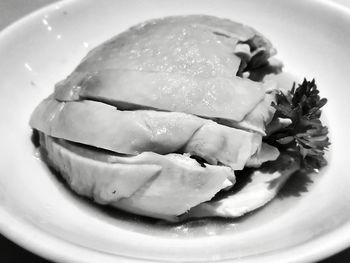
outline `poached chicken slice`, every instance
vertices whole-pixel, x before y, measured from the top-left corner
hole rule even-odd
[[[176,112],[164,112],[147,110],[127,111],[119,111],[115,107],[95,101],[60,102],[49,97],[40,104],[33,113],[30,123],[31,127],[51,136],[124,154],[134,155],[144,152],[150,151],[161,154],[166,154],[180,152],[189,153],[203,158],[210,164],[225,164],[236,170],[242,170],[248,159],[261,147],[262,135],[218,124],[210,120],[204,119],[188,114]]]
[[[206,16],[195,16],[178,16],[152,20],[129,29],[90,51],[70,76],[56,85],[55,98],[62,101],[77,100],[88,98],[95,100],[105,101],[118,107],[122,105],[127,106],[131,109],[140,108],[152,108],[162,110],[184,112],[210,118],[221,118],[239,122],[264,99],[266,87],[264,83],[250,80],[237,75],[244,71],[264,66],[270,56],[274,55],[275,51],[268,40],[251,28],[229,20]],[[242,45],[248,54],[242,55]]]
[[[237,191],[231,188],[232,192],[228,191],[217,197],[212,201],[203,203],[191,209],[187,214],[183,215],[183,218],[212,217],[227,217],[232,218],[239,217],[258,208],[263,206],[273,199],[278,193],[281,188],[288,179],[295,171],[299,169],[299,165],[289,154],[281,153],[277,160],[270,162],[266,165],[256,170],[252,170],[250,174],[244,174],[247,183]]]
[[[132,70],[114,69],[93,72],[83,75],[79,73],[56,86],[55,94],[55,98],[62,101],[89,99],[106,102],[116,106],[125,105],[129,105],[130,109],[139,108],[151,108],[169,111],[183,112],[209,118],[222,118],[240,122],[265,96],[265,88],[263,84],[239,77],[225,78],[220,77],[214,78],[202,78],[183,74],[163,72],[143,72]]]
[[[41,147],[50,165],[60,172],[72,189],[81,195],[89,197],[101,204],[108,204],[136,214],[165,219],[171,221],[177,220],[177,216],[183,214],[191,208],[203,202],[208,201],[218,192],[222,189],[232,186],[234,182],[234,173],[229,167],[208,165],[204,167],[200,166],[196,161],[186,156],[178,154],[160,155],[149,151],[136,156],[117,156],[85,148],[70,143],[63,140],[58,140],[41,133]]]

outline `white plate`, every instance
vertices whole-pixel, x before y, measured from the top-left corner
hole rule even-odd
[[[350,141],[348,136],[350,115],[349,101],[350,93],[349,81],[350,49],[350,12],[327,1],[233,0],[179,0],[175,1],[153,0],[124,0],[112,1],[74,0],[52,5],[32,14],[6,29],[0,35],[0,136],[1,140],[0,177],[0,229],[2,233],[19,244],[43,256],[58,261],[79,262],[137,262],[149,260],[174,261],[202,261],[220,260],[246,262],[283,262],[311,261],[331,255],[350,245],[350,176],[348,172]],[[331,131],[331,160],[329,165],[303,193],[278,198],[266,207],[251,215],[239,220],[223,221],[201,221],[172,226],[157,224],[151,220],[143,220],[96,206],[84,199],[77,197],[38,160],[30,140],[29,116],[36,104],[52,91],[54,84],[70,72],[89,49],[134,24],[146,19],[168,15],[192,13],[210,14],[233,19],[253,26],[272,40],[287,68],[299,75],[315,77],[323,96],[328,97],[329,102],[324,111]]]

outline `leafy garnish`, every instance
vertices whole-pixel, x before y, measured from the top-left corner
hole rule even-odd
[[[266,142],[282,150],[286,150],[295,156],[300,160],[302,168],[309,170],[319,169],[327,164],[323,154],[330,144],[328,136],[328,128],[322,124],[320,119],[321,113],[321,109],[328,100],[324,98],[320,98],[318,90],[314,80],[310,81],[305,80],[296,88],[294,84],[291,90],[285,93],[279,92],[276,96],[276,103],[271,104],[276,110],[272,123],[276,124],[278,121],[289,119],[289,125],[281,125],[265,138]]]

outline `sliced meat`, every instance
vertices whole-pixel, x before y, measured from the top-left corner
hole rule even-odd
[[[177,73],[151,72],[142,72],[131,70],[105,70],[83,75],[80,73],[71,77],[75,80],[71,83],[63,82],[56,86],[55,94],[55,98],[62,101],[89,99],[106,102],[113,105],[118,106],[125,103],[139,107],[153,108],[162,110],[183,112],[210,118],[223,118],[236,121],[241,121],[245,116],[249,112],[265,97],[265,86],[260,83],[238,77],[228,78],[201,78]]]
[[[214,33],[208,27],[195,23],[187,23],[183,21],[178,21],[173,23],[167,19],[161,19],[134,27],[99,46],[90,52],[76,69],[77,72],[90,72],[108,69],[125,69],[149,72],[163,72],[184,74],[192,76],[205,77],[214,77],[218,76],[227,77],[231,77],[235,76],[240,64],[240,58],[234,55],[234,48],[238,41],[238,38],[228,38],[220,36]]]
[[[280,153],[278,149],[277,148],[266,143],[262,143],[262,144],[259,150],[247,161],[246,166],[247,167],[259,167],[264,163],[268,161],[274,161],[279,157]]]
[[[30,124],[34,128],[48,135],[125,154],[133,155],[149,151],[164,154],[179,152],[184,152],[199,156],[211,164],[225,164],[235,170],[242,169],[249,158],[259,149],[262,139],[262,135],[220,125],[210,120],[183,113],[175,112],[163,112],[147,110],[129,111],[119,111],[115,107],[94,101],[64,102],[59,102],[49,97],[40,104],[33,113]]]
[[[239,217],[260,207],[263,206],[275,197],[280,189],[288,179],[299,167],[299,165],[295,159],[284,152],[276,161],[270,162],[264,167],[252,171],[246,184],[237,191],[229,191],[216,199],[218,200],[203,203],[191,209],[183,218],[212,217],[231,217],[229,218]]]
[[[177,216],[186,212],[192,207],[209,200],[219,191],[233,184],[226,178],[234,178],[233,172],[229,167],[207,165],[206,167],[202,167],[194,160],[186,156],[177,154],[163,155],[147,152],[131,157],[122,157],[94,151],[87,148],[77,154],[76,149],[82,146],[75,146],[66,142],[62,144],[57,140],[45,135],[41,134],[42,142],[41,144],[49,163],[62,174],[72,189],[79,194],[92,198],[98,203],[111,205],[136,214],[144,215],[173,221],[177,220]]]
[[[261,146],[261,135],[254,133],[252,133],[241,130],[220,125],[214,122],[208,122],[195,132],[185,146],[183,152],[189,153],[201,157],[209,163],[212,164],[222,164],[230,166],[234,170],[239,170],[243,169],[245,165],[250,158]]]
[[[176,16],[150,20],[135,26],[100,45],[91,51],[77,68],[75,72],[89,72],[107,69],[126,69],[144,71],[170,72],[188,74],[192,76],[213,77],[217,76],[226,77],[232,77],[236,75],[241,65],[240,49],[235,46],[244,45],[249,47],[245,52],[251,57],[245,62],[249,63],[250,58],[263,50],[264,57],[272,57],[276,52],[269,40],[250,27],[230,20],[204,15],[191,15],[189,16]],[[260,64],[267,63],[259,59]]]
[[[252,111],[248,113],[242,121],[238,122],[226,121],[227,125],[234,127],[251,131],[257,132],[263,135],[266,135],[266,125],[270,123],[272,119],[275,112],[275,108],[271,105],[274,101],[275,103],[276,91],[266,92],[264,99],[258,104],[256,106]],[[224,124],[225,121],[219,121]]]
[[[252,28],[225,19],[221,19],[209,16],[181,16],[152,20],[136,26],[122,33],[92,50],[70,76],[56,86],[55,98],[62,101],[75,100],[88,98],[107,102],[115,106],[128,105],[130,109],[141,108],[151,108],[169,111],[178,111],[203,116],[207,118],[222,118],[237,122],[242,120],[264,97],[265,88],[264,84],[236,76],[240,71],[249,70],[264,66],[275,52],[270,42]],[[246,55],[242,55],[242,51],[237,46],[247,46]]]

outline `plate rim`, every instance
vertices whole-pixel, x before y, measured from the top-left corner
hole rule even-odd
[[[0,209],[0,233],[8,239],[25,249],[42,257],[51,260],[63,262],[81,262],[92,263],[96,262],[96,258],[103,258],[104,262],[113,262],[117,259],[121,262],[164,262],[158,260],[142,258],[135,258],[96,250],[73,243],[44,231],[18,218],[8,210],[2,207]],[[350,247],[350,221],[347,221],[337,229],[326,233],[322,235],[299,244],[282,250],[273,250],[262,254],[252,255],[238,260],[242,263],[255,262],[256,257],[267,259],[271,262],[280,262],[281,256],[289,262],[314,261],[324,259]],[[60,0],[42,7],[32,12],[13,22],[4,29],[0,31],[0,41],[18,30],[20,31],[25,24],[33,22],[36,18],[46,13],[57,12],[57,5],[68,7],[72,5],[87,4],[89,1],[79,0]],[[319,4],[326,5],[350,16],[350,1],[346,3],[340,0],[311,0]],[[28,234],[28,229],[43,237],[54,242],[46,242],[43,247],[42,239],[33,238],[33,235]],[[57,249],[57,245],[69,247],[69,250],[79,252],[77,253],[68,254],[64,250]],[[214,260],[214,262],[236,262],[236,259],[226,259],[224,260]],[[321,251],[317,249],[319,243],[324,245]],[[304,250],[302,254],[294,253],[300,249]],[[9,226],[15,222],[17,227]],[[331,239],[334,242],[324,242]],[[27,231],[22,230],[27,229]]]

